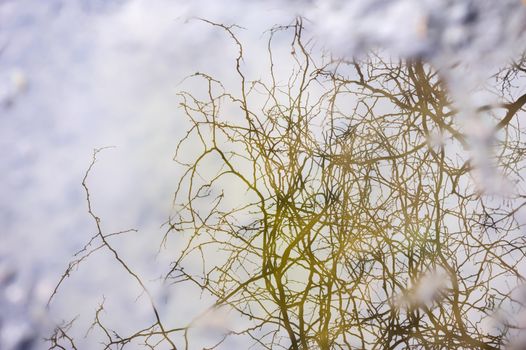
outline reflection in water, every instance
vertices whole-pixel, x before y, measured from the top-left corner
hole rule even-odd
[[[250,50],[242,46],[240,27],[219,25],[205,20],[205,25],[233,40],[232,47],[241,55],[219,71],[233,79],[225,82],[205,73],[195,73],[180,86],[179,103],[190,124],[175,157],[183,174],[177,184],[173,213],[166,224],[157,260],[142,260],[134,253],[151,251],[152,240],[132,229],[114,230],[96,199],[99,191],[89,181],[101,168],[93,162],[82,183],[86,192],[73,196],[80,202],[86,194],[94,232],[73,258],[56,286],[38,282],[22,285],[16,268],[0,260],[0,309],[20,318],[0,316],[0,348],[29,349],[37,343],[34,329],[47,326],[42,310],[34,308],[48,300],[58,326],[45,334],[51,348],[81,348],[86,340],[112,348],[249,348],[329,349],[348,348],[480,348],[523,347],[524,299],[523,179],[524,145],[520,119],[526,99],[523,94],[524,55],[510,64],[496,65],[509,56],[522,18],[518,11],[490,35],[493,41],[504,33],[501,55],[490,53],[490,40],[471,46],[494,14],[515,12],[504,6],[482,11],[485,5],[443,3],[436,8],[448,9],[449,16],[439,17],[429,4],[416,8],[416,15],[405,21],[413,1],[394,2],[385,8],[385,25],[376,27],[381,0],[369,6],[314,7],[312,24],[306,21],[271,29],[265,68],[250,72]],[[101,298],[98,308],[86,310],[63,281],[86,276],[80,267],[96,261],[97,277],[110,271],[126,281],[119,293],[108,296],[95,285],[89,293]],[[354,59],[338,60],[323,52],[302,32],[311,26],[330,36],[319,19],[338,10],[354,19],[361,13],[364,25],[351,32],[352,40],[336,35],[326,41],[337,54],[362,53]],[[0,94],[3,109],[13,108],[16,99],[32,89],[31,78],[15,68],[3,81],[9,81]],[[67,318],[56,304],[68,305],[79,317]],[[134,311],[125,316],[111,301],[117,299]],[[339,52],[332,39],[357,42]],[[471,56],[487,53],[487,72]],[[132,1],[133,19],[140,19],[141,1]],[[342,34],[349,31],[345,15],[330,24],[343,27]],[[144,38],[145,42],[155,41],[154,27]],[[148,315],[137,323],[132,314]],[[136,241],[134,251],[122,242]],[[292,43],[283,55],[283,42]],[[377,44],[387,50],[369,50]],[[393,58],[393,52],[409,58]],[[106,152],[94,156],[103,160]]]

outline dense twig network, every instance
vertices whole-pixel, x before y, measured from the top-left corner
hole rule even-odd
[[[458,106],[452,101],[439,72],[422,60],[393,60],[375,52],[358,61],[331,60],[313,54],[313,44],[304,41],[302,21],[275,28],[268,33],[268,77],[250,82],[243,73],[244,48],[233,27],[209,22],[229,34],[239,49],[234,68],[240,83],[239,88],[229,92],[221,82],[202,72],[190,77],[204,82],[207,93],[200,97],[190,91],[180,92],[182,110],[191,121],[191,127],[179,144],[175,158],[184,169],[175,194],[173,215],[163,241],[176,240],[183,247],[166,273],[165,282],[175,289],[193,284],[214,298],[214,305],[183,327],[170,328],[162,322],[152,297],[151,306],[156,323],[129,336],[115,336],[104,326],[97,311],[94,325],[103,328],[106,335],[105,348],[123,349],[129,344],[141,344],[149,348],[193,348],[190,330],[212,310],[227,309],[246,321],[244,329],[227,329],[211,348],[218,348],[231,336],[248,336],[256,349],[497,349],[517,341],[522,326],[508,317],[490,330],[483,325],[503,308],[518,314],[526,301],[521,294],[524,277],[520,268],[525,259],[525,238],[521,233],[522,224],[517,214],[525,202],[522,174],[525,154],[524,131],[517,117],[526,102],[525,95],[509,100],[514,80],[524,76],[524,58],[496,74],[494,84],[500,86],[502,104],[485,106],[473,113],[483,114],[494,126],[488,141],[493,152],[487,156],[514,188],[507,197],[489,196],[472,175],[478,168],[473,156],[474,147]],[[84,179],[89,211],[97,225],[97,234],[65,272],[64,279],[76,265],[99,249],[107,249],[148,295],[148,290],[111,245],[91,207],[88,188]],[[276,35],[291,35],[293,68],[289,77],[277,76],[272,44]],[[68,323],[52,337],[53,347],[62,348],[61,341],[74,342],[66,336]]]

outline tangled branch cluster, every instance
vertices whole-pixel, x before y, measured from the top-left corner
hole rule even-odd
[[[228,337],[248,336],[257,349],[497,349],[520,340],[521,323],[509,315],[520,313],[526,300],[522,291],[526,238],[520,233],[523,225],[518,214],[525,202],[522,174],[525,157],[524,131],[517,116],[522,112],[526,97],[506,100],[504,89],[511,89],[513,79],[521,79],[524,63],[517,63],[495,76],[495,84],[502,83],[501,104],[484,106],[475,111],[492,124],[490,160],[513,185],[513,191],[504,197],[486,195],[471,175],[477,166],[472,159],[473,147],[457,104],[452,101],[440,73],[422,60],[394,60],[372,53],[362,60],[332,60],[312,54],[313,45],[302,38],[302,22],[298,22],[270,30],[268,78],[249,82],[242,70],[244,50],[232,27],[211,23],[229,34],[240,51],[234,65],[240,86],[231,92],[221,82],[202,72],[191,77],[204,83],[206,93],[199,97],[188,91],[180,92],[182,108],[192,125],[178,147],[175,159],[186,169],[177,186],[172,217],[164,241],[175,240],[183,246],[164,279],[173,288],[183,289],[191,283],[213,297],[216,303],[184,327],[173,328],[163,325],[152,300],[155,324],[129,336],[115,339],[105,327],[107,348],[122,348],[135,342],[154,348],[193,348],[190,331],[213,310],[224,309],[247,321],[241,329],[226,329],[213,348],[219,348]],[[294,67],[287,80],[277,73],[272,43],[276,35],[291,35]],[[139,277],[130,270],[107,241],[108,237],[99,230],[98,239],[146,290]],[[506,318],[499,310],[509,310]]]

